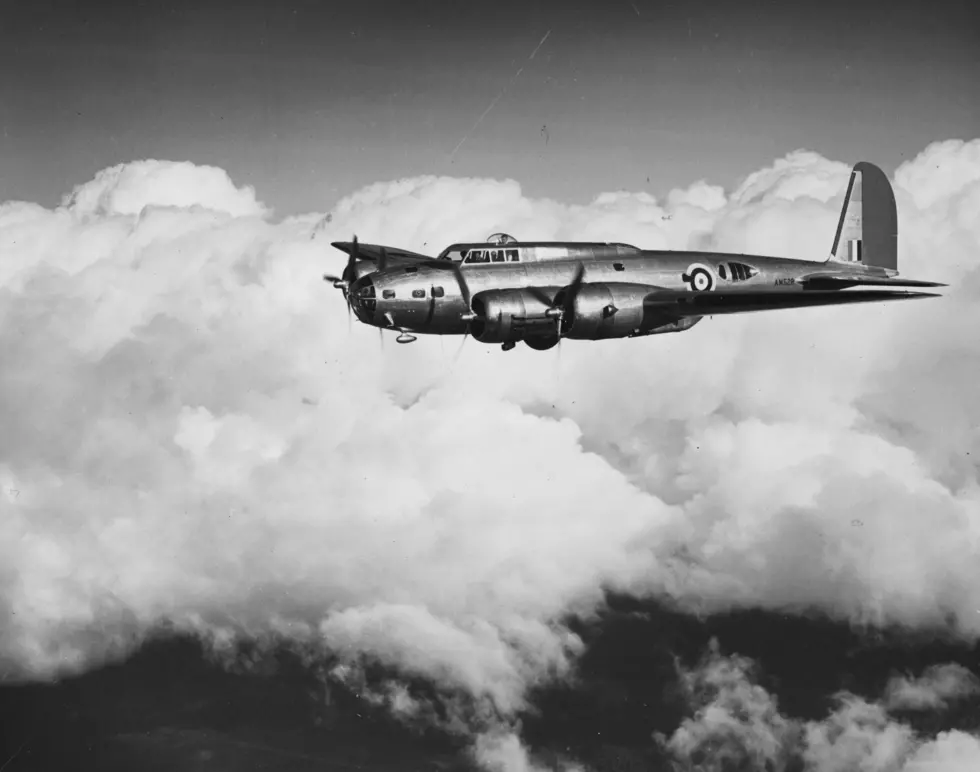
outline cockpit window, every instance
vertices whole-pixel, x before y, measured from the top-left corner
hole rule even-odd
[[[464,254],[463,262],[467,263],[508,262],[518,262],[520,259],[518,249],[472,249]]]
[[[720,264],[718,267],[718,272],[721,279],[727,280],[727,275],[726,268],[724,264]]]

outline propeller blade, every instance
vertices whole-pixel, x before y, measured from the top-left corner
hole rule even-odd
[[[383,329],[380,327],[378,327],[379,336],[380,344],[381,349],[384,349],[384,340]]]
[[[462,297],[466,306],[467,310],[471,310],[471,295],[470,290],[459,264],[454,262],[453,269]]]
[[[579,291],[583,281],[585,269],[583,264],[579,263],[575,274],[572,281],[568,286],[565,298],[566,306],[570,303],[573,303]]]
[[[355,233],[352,241],[352,245],[346,267],[342,275],[344,281],[349,284],[356,280],[356,264],[359,254],[357,237]]]
[[[584,264],[580,262],[571,283],[565,289],[558,328],[559,341],[563,334],[563,328],[566,329],[572,324],[574,315],[575,301],[582,285],[585,271]]]
[[[469,335],[467,331],[464,335],[460,345],[456,353],[453,358],[452,363],[454,367],[456,364],[463,350]]]
[[[342,278],[334,275],[328,274],[324,274],[322,278],[325,281],[333,283],[339,282],[344,280]]]
[[[553,307],[553,298],[551,298],[542,290],[538,287],[534,286],[529,286],[524,289],[537,300],[550,309]]]
[[[388,262],[386,249],[383,245],[380,249],[380,252],[378,262],[378,270],[384,272],[387,268],[387,264]]]

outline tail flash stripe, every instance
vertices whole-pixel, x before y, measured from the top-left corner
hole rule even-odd
[[[858,173],[852,170],[849,180],[848,185],[844,199],[843,206],[833,244],[831,251],[832,256],[838,254],[838,250],[840,243],[840,239],[845,220],[845,216],[850,201],[855,179]]]

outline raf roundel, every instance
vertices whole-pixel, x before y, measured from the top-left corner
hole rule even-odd
[[[698,292],[704,292],[713,290],[715,286],[715,277],[713,273],[707,266],[700,264],[692,264],[682,276],[682,279],[691,291]]]

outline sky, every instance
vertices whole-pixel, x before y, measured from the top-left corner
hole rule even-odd
[[[525,78],[561,39],[594,101],[636,107],[642,80],[616,76],[642,57],[643,6],[633,0],[619,17],[565,7],[554,27],[544,6],[483,15],[483,31],[528,30],[500,75],[485,45],[464,68],[411,59],[447,37],[454,6],[367,6],[381,26],[338,14],[328,34],[279,10],[167,10],[124,4],[97,14],[55,4],[24,11],[2,34],[5,142],[0,234],[0,767],[18,769],[186,769],[425,768],[517,772],[617,769],[962,772],[980,767],[980,409],[974,395],[980,374],[980,134],[961,101],[972,63],[955,15],[881,17],[905,47],[871,35],[877,18],[856,11],[831,37],[826,6],[786,38],[769,12],[728,18],[706,6],[696,17],[757,40],[794,88],[732,115],[731,47],[688,62],[676,75],[718,85],[711,104],[680,88],[662,99],[690,105],[657,195],[604,178],[607,156],[636,171],[615,121],[576,122],[564,180],[519,149]],[[680,250],[704,243],[748,253],[824,258],[860,137],[868,134],[896,192],[902,275],[947,283],[942,299],[713,318],[682,334],[621,341],[568,341],[548,353],[424,337],[405,347],[347,320],[342,295],[319,279],[345,262],[329,242],[357,232],[411,249],[500,230],[548,239],[607,239]],[[904,72],[865,112],[826,96],[821,61],[854,49],[864,39],[860,86]],[[347,112],[327,111],[314,133],[305,97],[330,87]],[[524,60],[537,54],[448,164],[448,157]],[[818,95],[825,100],[808,138],[791,128]],[[565,116],[583,109],[573,89],[550,107]],[[389,129],[393,119],[417,127],[406,142]],[[260,28],[268,50],[261,60],[249,46]],[[586,38],[629,43],[582,49]],[[432,22],[405,44],[415,18]],[[659,28],[664,49],[684,38]],[[386,65],[405,47],[411,64]],[[335,63],[309,76],[319,56]]]
[[[55,204],[67,188],[109,166],[136,158],[187,160],[226,168],[236,181],[262,189],[264,200],[280,215],[327,210],[351,190],[375,181],[430,174],[518,179],[528,194],[585,203],[601,190],[645,190],[657,195],[700,178],[728,187],[772,158],[802,147],[845,161],[871,160],[890,172],[934,139],[975,137],[980,120],[974,92],[980,47],[968,4],[952,3],[794,3],[528,2],[369,1],[353,3],[31,3],[5,11],[0,37],[0,198]]]

